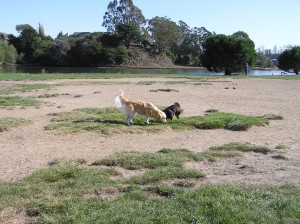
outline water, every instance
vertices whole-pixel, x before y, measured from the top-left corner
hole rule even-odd
[[[224,75],[224,73],[220,73],[210,72],[205,69],[192,67],[192,68],[186,67],[188,68],[137,68],[103,67],[54,67],[32,66],[22,66],[18,65],[16,66],[0,66],[0,73],[109,73],[132,74],[177,74],[200,75]],[[281,75],[282,70],[250,70],[249,75],[253,76]],[[287,75],[292,75],[295,73],[287,73]]]

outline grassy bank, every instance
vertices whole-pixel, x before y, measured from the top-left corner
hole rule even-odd
[[[59,73],[41,73],[37,74],[19,73],[14,73],[10,74],[6,73],[0,73],[0,80],[4,81],[12,80],[10,81],[27,80],[42,80],[65,79],[106,79],[129,78],[157,78],[155,77],[164,78],[178,78],[201,79],[207,79],[230,78],[254,78],[273,79],[296,80],[300,79],[300,75],[286,75],[278,76],[280,75],[272,76],[249,76],[241,75],[219,76],[199,76],[195,75],[173,74],[120,74],[98,73],[67,73],[63,74]]]

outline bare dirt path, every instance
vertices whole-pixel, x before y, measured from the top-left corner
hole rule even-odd
[[[36,170],[45,167],[56,158],[81,158],[86,159],[88,163],[120,151],[143,151],[154,152],[164,148],[184,148],[197,152],[205,150],[212,146],[216,146],[234,142],[248,143],[265,146],[276,152],[266,155],[250,153],[238,158],[220,160],[216,162],[205,162],[201,164],[187,164],[187,166],[203,170],[207,175],[202,183],[273,184],[283,184],[290,183],[300,185],[300,81],[290,80],[244,79],[237,79],[221,78],[205,84],[178,82],[189,80],[181,79],[164,79],[144,78],[142,79],[86,80],[62,80],[11,82],[0,82],[2,88],[19,83],[27,84],[34,83],[44,83],[53,84],[53,88],[14,94],[21,96],[37,96],[45,94],[60,93],[58,97],[39,99],[47,102],[39,107],[30,107],[22,108],[18,107],[0,108],[0,117],[18,117],[33,120],[32,124],[15,128],[0,133],[0,180],[7,181],[14,181],[24,177]],[[254,127],[245,132],[238,132],[223,130],[174,131],[169,129],[159,134],[125,134],[109,137],[97,133],[89,132],[73,135],[60,135],[54,134],[43,129],[51,120],[50,113],[68,111],[78,108],[95,107],[113,107],[115,97],[119,89],[123,89],[128,98],[150,101],[156,105],[168,106],[178,101],[184,110],[183,116],[203,115],[207,109],[216,109],[223,112],[229,112],[246,115],[253,115],[258,116],[268,114],[282,115],[284,119],[271,121],[269,126],[262,127]],[[149,90],[168,88],[178,90],[170,92],[153,92]],[[288,159],[274,159],[273,155],[282,155]],[[150,85],[143,85],[146,81],[156,81]],[[170,81],[177,81],[171,85]]]

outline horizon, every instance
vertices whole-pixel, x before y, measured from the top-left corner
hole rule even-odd
[[[134,5],[141,10],[146,19],[150,19],[156,16],[169,18],[178,24],[179,20],[184,21],[190,28],[197,27],[204,27],[209,31],[218,34],[230,35],[238,31],[244,31],[249,35],[250,39],[254,41],[256,50],[257,48],[272,49],[276,46],[278,50],[291,46],[300,45],[300,32],[297,15],[297,11],[300,7],[300,1],[294,0],[287,0],[283,2],[279,0],[268,0],[262,1],[254,0],[248,5],[238,0],[228,0],[224,1],[212,0],[209,2],[202,0],[195,2],[192,0],[186,0],[183,4],[181,0],[163,1],[154,0],[150,2],[146,2],[142,0],[133,0]],[[90,0],[83,2],[79,0],[71,1],[44,0],[42,5],[38,0],[28,0],[23,2],[7,1],[2,3],[3,11],[0,16],[0,32],[17,36],[20,34],[15,30],[16,25],[25,24],[31,25],[37,31],[39,23],[43,25],[45,29],[45,34],[55,39],[60,32],[71,35],[75,32],[105,32],[106,30],[102,25],[103,18],[110,0],[105,1],[101,0]]]

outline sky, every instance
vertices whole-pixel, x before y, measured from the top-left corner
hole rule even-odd
[[[176,23],[181,20],[191,27],[204,27],[208,30],[217,34],[221,34],[230,35],[238,31],[244,31],[249,35],[250,39],[254,41],[256,48],[273,49],[276,45],[278,49],[283,48],[289,45],[300,45],[300,0],[188,0],[133,0],[134,5],[138,7],[142,12],[146,19],[151,19],[156,16],[169,18]],[[26,24],[30,25],[37,30],[40,22],[44,26],[46,35],[50,35],[54,38],[61,32],[71,34],[74,32],[92,32],[107,31],[102,27],[103,17],[111,0],[4,0],[0,0],[1,11],[0,16],[0,32],[18,36],[15,25]]]

